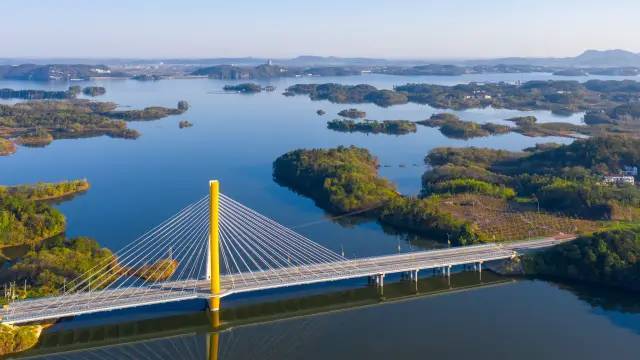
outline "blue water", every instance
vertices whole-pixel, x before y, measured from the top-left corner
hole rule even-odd
[[[335,117],[337,112],[350,106],[310,100],[305,96],[285,97],[280,94],[291,84],[313,82],[368,83],[384,89],[409,82],[450,84],[473,81],[524,81],[532,79],[560,79],[547,74],[492,74],[455,77],[403,77],[376,75],[333,78],[278,79],[268,83],[277,87],[276,92],[251,95],[220,94],[221,87],[231,82],[206,79],[183,79],[142,82],[127,80],[101,80],[76,84],[105,86],[108,94],[95,99],[115,102],[122,108],[139,108],[152,105],[175,106],[179,100],[187,100],[192,106],[187,113],[155,121],[129,123],[143,135],[135,141],[104,137],[55,141],[45,148],[19,148],[15,155],[0,158],[0,184],[12,184],[87,178],[93,187],[86,193],[58,206],[68,218],[68,236],[92,236],[103,245],[116,250],[183,207],[206,194],[208,179],[219,179],[224,193],[333,250],[343,248],[347,257],[360,257],[434,246],[428,239],[410,240],[403,236],[384,233],[378,223],[371,222],[345,227],[327,219],[327,215],[310,200],[274,183],[272,179],[272,162],[276,157],[296,148],[329,147],[351,144],[367,148],[381,160],[380,173],[394,182],[403,194],[416,194],[420,188],[420,177],[425,170],[423,159],[430,149],[440,146],[476,146],[518,150],[544,142],[569,143],[567,138],[530,138],[515,133],[468,140],[454,140],[445,137],[436,129],[419,126],[417,133],[400,136],[341,133],[326,129],[326,121]],[[475,292],[388,306],[386,311],[363,310],[333,314],[319,320],[322,332],[313,331],[292,341],[303,345],[296,359],[324,347],[327,357],[333,357],[342,348],[360,349],[351,355],[385,358],[395,350],[399,358],[444,357],[447,353],[453,357],[509,358],[513,355],[533,354],[522,358],[541,358],[556,351],[566,355],[571,348],[582,358],[601,358],[602,352],[586,351],[580,343],[603,339],[602,349],[620,349],[618,358],[627,358],[638,342],[638,315],[624,310],[595,308],[545,282],[537,282],[531,285],[482,290],[479,297]],[[565,118],[546,111],[525,112],[488,108],[455,112],[465,120],[498,122],[512,116],[535,115],[542,121],[581,122],[581,113]],[[424,105],[410,104],[383,108],[370,104],[357,104],[372,119],[397,119],[420,120],[440,111]],[[0,81],[0,87],[63,89],[70,84]],[[500,344],[514,342],[521,351],[500,352]],[[180,119],[194,123],[192,128],[178,129]],[[280,331],[278,326],[264,330],[268,335]],[[318,108],[327,111],[323,117],[316,115]],[[420,351],[409,353],[405,350],[417,346]],[[389,337],[389,341],[377,342],[379,337]],[[328,344],[342,344],[332,350]]]
[[[473,359],[573,359],[588,360],[611,359],[636,360],[640,353],[639,332],[640,314],[637,306],[628,308],[628,300],[619,302],[615,293],[560,287],[549,282],[525,280],[509,284],[437,296],[430,296],[404,301],[381,303],[370,306],[248,326],[234,327],[219,333],[184,332],[179,335],[162,335],[133,342],[102,346],[98,343],[103,333],[97,330],[95,338],[79,336],[80,342],[93,343],[83,350],[42,356],[47,359],[96,359],[161,358],[238,360],[243,359]],[[70,337],[66,336],[64,343],[68,344]]]
[[[394,181],[402,193],[417,194],[420,188],[420,177],[425,169],[423,159],[430,149],[440,146],[481,146],[517,150],[547,141],[566,143],[568,138],[533,138],[512,134],[467,140],[451,140],[435,129],[419,126],[417,133],[400,136],[341,133],[326,129],[326,122],[347,106],[324,101],[314,102],[303,96],[285,97],[280,94],[290,84],[310,81],[354,83],[367,82],[384,89],[410,81],[423,81],[428,79],[372,75],[359,77],[282,79],[270,83],[278,89],[274,92],[251,95],[221,94],[220,89],[229,82],[204,79],[184,79],[141,82],[130,80],[101,80],[92,83],[107,88],[107,94],[96,99],[116,102],[121,108],[139,108],[152,105],[173,106],[180,100],[187,100],[192,106],[187,113],[156,121],[129,123],[143,135],[137,140],[114,139],[107,137],[55,141],[45,148],[20,148],[14,156],[0,158],[0,183],[12,184],[87,178],[93,186],[88,193],[60,205],[68,220],[68,234],[94,237],[104,245],[116,250],[146,230],[206,193],[208,179],[220,179],[223,191],[228,195],[286,225],[297,226],[320,220],[326,215],[310,201],[272,182],[272,162],[276,157],[296,148],[327,147],[351,144],[367,148],[380,159],[382,175]],[[347,256],[361,256],[393,252],[411,247],[402,237],[384,234],[377,223],[366,223],[349,229],[328,221],[314,226],[299,227],[299,231],[325,246],[336,250],[343,246]],[[411,104],[382,108],[372,104],[358,104],[358,108],[366,111],[371,119],[397,119],[420,120],[440,111],[424,105]],[[487,108],[458,112],[463,118],[480,122],[495,121],[518,115],[523,112]],[[70,84],[0,81],[0,87],[64,89]],[[542,120],[555,121],[562,118],[545,111],[530,112]],[[177,122],[184,119],[194,123],[192,128],[178,129]],[[321,108],[328,113],[321,117],[314,112]],[[449,81],[448,77],[427,80]]]

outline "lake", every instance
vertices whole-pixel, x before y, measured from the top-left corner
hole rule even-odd
[[[107,247],[116,250],[185,206],[206,194],[209,179],[220,179],[222,192],[335,251],[342,249],[348,258],[385,254],[440,246],[428,239],[385,233],[379,224],[370,222],[346,227],[334,222],[310,200],[276,184],[272,179],[272,163],[275,158],[293,149],[350,145],[365,147],[380,159],[380,173],[394,182],[403,194],[418,194],[421,176],[426,168],[423,159],[430,149],[440,146],[476,146],[518,150],[544,142],[569,143],[567,138],[529,138],[516,133],[466,140],[455,140],[444,137],[437,129],[419,126],[416,133],[399,136],[333,132],[325,124],[342,109],[356,107],[367,112],[367,118],[379,120],[392,119],[421,120],[441,111],[425,105],[409,104],[384,108],[371,104],[345,105],[311,101],[305,96],[287,97],[280,95],[290,84],[311,82],[368,83],[383,89],[410,82],[449,84],[474,81],[485,82],[563,78],[546,74],[485,74],[456,77],[415,77],[374,75],[362,76],[282,79],[265,82],[276,87],[274,92],[249,95],[220,93],[223,86],[235,82],[204,79],[181,79],[141,82],[130,80],[98,80],[71,84],[105,86],[108,94],[94,99],[113,101],[123,108],[138,108],[155,105],[175,107],[179,100],[186,100],[192,105],[187,113],[154,121],[129,123],[143,135],[137,140],[114,139],[107,137],[55,141],[45,148],[19,148],[15,155],[0,158],[0,184],[12,184],[87,178],[93,187],[86,193],[58,206],[68,218],[68,236],[91,236]],[[638,315],[617,308],[599,310],[568,292],[543,281],[534,281],[370,308],[354,310],[319,316],[310,330],[296,330],[296,321],[306,324],[311,320],[296,320],[244,328],[239,332],[250,339],[260,334],[267,340],[281,331],[291,335],[289,354],[275,353],[273,358],[321,358],[394,357],[401,358],[474,356],[500,358],[538,358],[556,353],[569,357],[573,349],[585,359],[601,353],[586,350],[581,341],[608,350],[608,355],[624,359],[638,342]],[[562,121],[581,123],[582,113],[565,118],[546,111],[518,111],[487,108],[453,112],[465,120],[499,122],[512,116],[535,115],[542,121]],[[0,88],[65,89],[70,84],[17,81],[0,81]],[[194,127],[179,130],[179,120],[189,120]],[[281,296],[277,291],[259,297],[263,301]],[[523,351],[498,351],[506,343]],[[326,289],[362,284],[348,283],[328,285]],[[324,116],[316,115],[318,108],[327,112]],[[281,330],[292,324],[294,330]]]

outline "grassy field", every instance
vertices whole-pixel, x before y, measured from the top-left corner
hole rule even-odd
[[[451,196],[444,196],[440,201],[440,209],[451,214],[458,219],[463,219],[471,223],[476,231],[484,238],[494,241],[510,241],[541,237],[561,235],[589,233],[595,231],[605,223],[591,220],[578,219],[542,211],[538,212],[536,203],[524,203],[481,195],[467,194],[459,194]]]

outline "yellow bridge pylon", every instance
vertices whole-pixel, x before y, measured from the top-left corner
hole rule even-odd
[[[220,307],[220,300],[219,296],[220,292],[220,273],[219,250],[219,196],[220,192],[219,187],[219,181],[215,180],[211,180],[209,183],[210,191],[210,214],[209,253],[209,271],[211,297],[210,300],[210,311],[218,311]]]

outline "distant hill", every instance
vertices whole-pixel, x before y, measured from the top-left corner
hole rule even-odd
[[[573,59],[575,66],[601,66],[610,67],[617,66],[621,67],[628,66],[640,66],[640,54],[618,49],[619,50],[607,50],[603,51],[593,50],[588,50]]]
[[[463,61],[464,64],[471,65],[495,65],[499,64],[518,65],[530,65],[560,67],[640,67],[640,54],[624,50],[616,49],[614,50],[587,50],[581,54],[575,57],[557,58],[539,58],[517,57],[490,59],[471,60]]]
[[[640,68],[640,54],[618,49],[611,50],[588,50],[574,57],[545,57],[512,57],[485,59],[398,59],[302,55],[292,58],[238,57],[196,58],[82,58],[60,58],[40,59],[0,58],[0,77],[9,70],[5,65],[33,64],[20,66],[59,67],[63,73],[74,67],[79,69],[80,75],[87,72],[78,64],[100,67],[92,64],[104,64],[116,67],[131,65],[167,65],[190,66],[194,68],[212,67],[208,70],[214,73],[221,72],[220,77],[241,78],[247,75],[243,71],[229,75],[223,65],[239,67],[258,67],[265,64],[272,66],[321,69],[341,67],[352,68],[415,67],[411,72],[423,74],[461,72],[461,69],[436,67],[441,65],[465,67],[476,67],[474,71],[520,72],[538,67],[537,71],[542,71],[541,67],[549,67],[553,71],[572,67],[595,68],[626,68],[631,67]],[[270,71],[280,72],[281,68],[268,68],[262,69],[271,77],[276,74],[269,75]],[[57,68],[50,71],[41,68],[42,73],[55,73]],[[389,68],[389,73],[395,71]],[[210,75],[205,72],[201,75]]]

